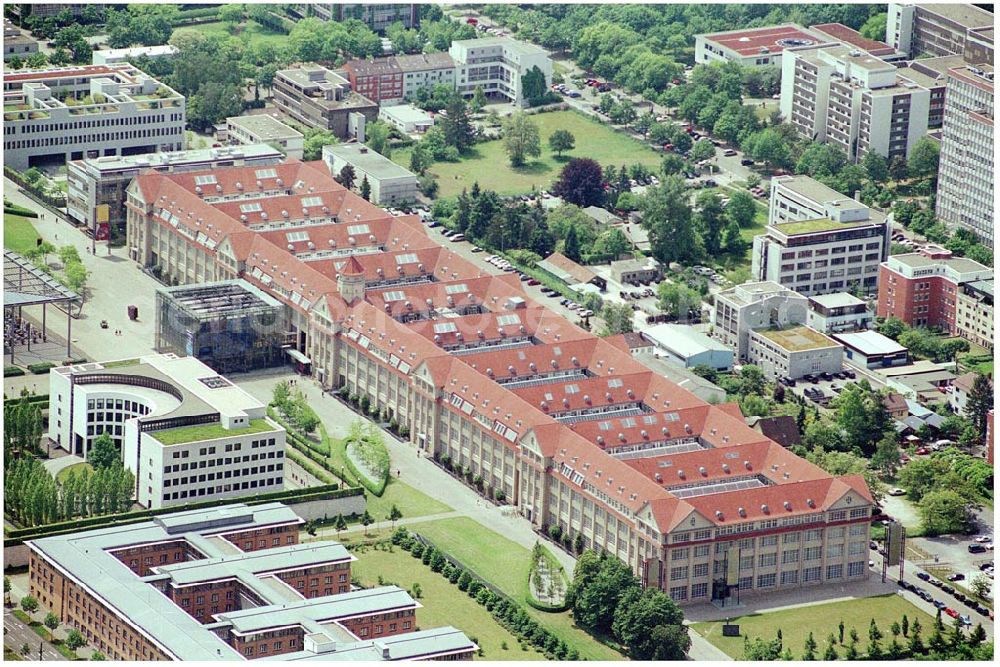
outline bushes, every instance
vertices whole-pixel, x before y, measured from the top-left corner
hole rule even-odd
[[[21,376],[25,375],[24,370],[19,367],[15,366],[4,366],[4,378]]]
[[[38,218],[38,213],[30,209],[5,201],[4,204],[4,213],[9,214],[18,215],[23,217],[34,218]]]
[[[48,373],[50,369],[56,367],[56,364],[49,362],[44,362],[42,363],[31,364],[27,366],[27,367],[30,372],[37,375]]]

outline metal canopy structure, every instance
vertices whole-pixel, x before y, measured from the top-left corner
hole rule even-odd
[[[50,304],[66,313],[67,317],[67,330],[66,335],[67,357],[71,356],[71,327],[72,319],[70,304],[81,301],[79,295],[64,286],[48,274],[37,267],[29,260],[18,253],[5,249],[3,266],[4,280],[3,302],[6,320],[7,313],[17,309],[18,316],[22,307],[42,305],[42,333],[46,332],[46,307]],[[14,342],[11,340],[9,347],[11,365],[14,361]],[[5,347],[9,343],[5,337]],[[30,351],[30,338],[27,344]]]

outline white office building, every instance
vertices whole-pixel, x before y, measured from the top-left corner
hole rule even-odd
[[[720,371],[728,371],[732,369],[735,354],[731,348],[690,326],[674,324],[659,324],[643,331],[641,335],[645,339],[653,343],[657,355],[683,367],[707,366]]]
[[[153,509],[192,502],[278,491],[283,489],[285,430],[267,417],[266,406],[194,358],[165,353],[133,359],[58,367],[50,372],[49,437],[59,448],[85,458],[99,435],[108,434],[120,448],[124,464],[136,476],[138,504]]]
[[[799,326],[786,329],[774,329],[751,331],[748,360],[759,367],[770,378],[785,378],[798,379],[808,374],[835,373],[842,371],[843,346],[830,338],[805,326]]]
[[[545,90],[550,88],[552,80],[552,62],[545,50],[529,43],[508,38],[491,37],[487,38],[454,41],[448,51],[456,64],[456,90],[464,96],[472,96],[478,86],[487,94],[501,95],[516,105],[523,106],[528,102],[523,95],[522,82],[524,75],[537,66],[545,78]]]
[[[713,335],[728,347],[735,351],[738,362],[744,362],[749,358],[750,332],[756,329],[780,328],[806,323],[809,299],[775,282],[752,282],[735,286],[716,294],[713,321]]]
[[[434,125],[434,119],[429,113],[410,104],[401,104],[392,106],[381,106],[379,113],[379,119],[398,130],[404,134],[423,134]]]
[[[227,129],[227,137],[230,144],[243,145],[266,144],[278,149],[288,158],[302,159],[304,150],[304,135],[276,118],[265,114],[231,117],[226,119]]]
[[[127,63],[109,65],[88,65],[4,73],[4,164],[22,172],[39,161],[67,162],[80,159],[182,150],[185,142],[185,99],[179,93]]]
[[[769,223],[765,234],[754,237],[751,273],[755,280],[777,282],[805,296],[845,291],[857,286],[869,294],[877,289],[879,265],[888,258],[891,226],[884,215],[806,176],[778,176],[771,179]]]
[[[822,295],[815,295],[809,298],[809,310],[806,322],[808,326],[823,333],[831,333],[867,330],[872,324],[875,317],[865,301],[846,292],[839,292]]]
[[[402,73],[403,86],[402,91],[404,99],[413,100],[420,89],[430,89],[435,85],[442,84],[454,89],[456,80],[456,63],[449,53],[432,53],[428,54],[398,55],[394,57],[395,63]]]
[[[360,143],[323,146],[323,159],[333,176],[337,176],[345,165],[353,166],[355,173],[354,189],[359,192],[366,178],[371,188],[370,201],[375,204],[390,205],[416,201],[418,192],[416,175]]]
[[[154,60],[175,57],[179,51],[174,45],[165,44],[165,45],[146,46],[125,48],[97,50],[92,53],[92,64],[99,65],[133,62],[137,58],[142,57]]]

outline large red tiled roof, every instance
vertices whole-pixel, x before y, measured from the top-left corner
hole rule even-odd
[[[883,42],[872,40],[862,36],[860,32],[840,23],[826,23],[811,26],[810,30],[817,31],[834,39],[852,46],[855,46],[877,57],[891,56],[895,53],[895,49]]]
[[[814,44],[819,42],[818,36],[814,35],[795,25],[787,24],[778,26],[773,26],[706,35],[704,39],[715,43],[736,52],[741,56],[766,55],[760,50],[766,48],[769,55],[780,54],[786,47],[782,40],[796,40],[802,44]]]

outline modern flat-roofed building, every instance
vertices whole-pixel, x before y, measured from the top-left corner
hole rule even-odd
[[[551,85],[553,68],[551,60],[545,50],[530,43],[505,37],[487,37],[476,39],[453,41],[448,53],[454,59],[456,66],[455,88],[462,96],[471,97],[478,86],[489,96],[500,95],[519,107],[527,103],[522,87],[524,75],[537,67],[544,76],[546,92]]]
[[[107,433],[120,448],[124,465],[136,476],[138,504],[153,509],[203,500],[221,499],[283,490],[285,430],[267,417],[264,404],[247,394],[194,357],[179,357],[173,353],[109,362],[57,367],[50,372],[50,438],[60,449],[86,458],[96,437]]]
[[[182,150],[184,146],[185,100],[180,94],[129,64],[85,65],[6,73],[4,77],[4,161],[6,165],[22,171],[39,162],[55,160],[62,162],[87,158]]]
[[[961,285],[958,291],[956,302],[956,311],[955,330],[956,334],[967,340],[988,350],[992,350],[994,346],[994,314],[993,291],[994,283],[992,278],[968,282]]]
[[[409,104],[398,104],[400,105],[385,106],[381,107],[379,113],[379,119],[405,134],[423,134],[434,125],[434,118],[429,113]]]
[[[841,292],[822,295],[815,295],[809,298],[809,310],[806,321],[807,326],[823,333],[833,333],[851,331],[866,330],[872,325],[874,318],[865,301],[846,292]]]
[[[950,251],[934,246],[930,246],[917,253],[894,255],[881,265],[878,298],[877,315],[884,318],[895,317],[912,326],[939,328],[952,335],[957,334],[957,311],[958,295],[964,284],[993,279],[993,270],[967,258],[953,257]]]
[[[29,592],[65,626],[78,630],[92,647],[114,661],[235,661],[263,659],[345,661],[469,659],[478,648],[467,636],[452,627],[418,630],[417,612],[422,605],[396,585],[351,590],[351,564],[358,559],[337,542],[298,543],[302,519],[280,502],[251,505],[238,504],[162,515],[147,521],[49,537],[29,541]]]
[[[788,49],[783,58],[780,108],[783,117],[806,138],[834,143],[852,160],[860,159],[866,152],[873,151],[886,158],[907,157],[917,141],[927,133],[932,91],[902,76],[896,66],[854,46],[837,43],[824,43],[811,46]]]
[[[19,28],[11,23],[10,20],[5,18],[4,21],[3,44],[3,58],[6,62],[15,56],[25,60],[38,51],[38,42],[31,37],[21,32]]]
[[[890,244],[890,227],[884,215],[855,200],[841,194],[807,176],[779,176],[772,178],[769,214],[770,223],[765,234],[754,237],[751,273],[755,280],[777,282],[805,296],[846,291],[856,286],[869,294],[877,289],[880,263],[888,257]]]
[[[863,36],[857,31],[841,23],[826,23],[809,26],[809,31],[830,42],[838,42],[850,47],[859,49],[888,62],[894,62],[908,59],[906,54],[898,51],[893,47],[884,42],[867,38]]]
[[[687,368],[706,366],[721,371],[729,371],[733,368],[734,352],[729,347],[690,326],[673,324],[658,324],[643,331],[641,335],[654,344],[662,357]]]
[[[935,213],[945,223],[971,230],[987,244],[992,243],[994,236],[994,70],[990,64],[956,66],[948,72],[942,137],[938,173],[938,184]]]
[[[150,170],[169,173],[231,166],[272,165],[280,162],[285,158],[279,150],[263,143],[232,148],[227,147],[158,153],[102,157],[71,161],[67,165],[67,213],[76,224],[92,228],[98,219],[98,207],[107,206],[110,238],[114,240],[125,236],[126,209],[125,204],[127,187],[141,171]]]
[[[353,90],[367,98],[381,104],[392,104],[400,102],[403,98],[403,72],[396,63],[396,59],[392,57],[373,59],[359,59],[347,61],[344,66]]]
[[[266,114],[243,116],[226,118],[226,135],[230,144],[246,146],[247,145],[266,144],[278,149],[287,157],[299,159],[303,158],[304,142],[304,135],[276,118]]]
[[[332,71],[313,63],[309,63],[297,67],[278,71],[274,79],[273,94],[276,107],[293,119],[307,126],[331,130],[337,137],[344,138],[356,135],[357,131],[350,117],[355,114],[362,115],[369,123],[377,118],[378,107],[376,103],[352,90],[350,83],[347,79]]]
[[[454,88],[456,84],[456,62],[448,52],[439,53],[404,55],[396,55],[394,59],[403,76],[403,98],[412,101],[420,89],[429,88],[439,84]]]
[[[864,331],[851,333],[832,333],[832,338],[843,345],[845,358],[859,366],[869,368],[899,366],[909,363],[908,349],[897,342],[875,331]]]
[[[782,54],[791,48],[816,45],[825,41],[824,37],[798,25],[789,23],[775,26],[735,30],[719,33],[695,35],[695,63],[704,63],[732,61],[745,66],[782,66]]]
[[[897,2],[888,4],[886,40],[890,45],[914,58],[924,54],[935,56],[954,54],[961,54],[965,51],[968,31],[978,28],[993,28],[995,19],[993,13],[970,4]]]
[[[798,379],[807,374],[834,373],[842,371],[843,346],[836,341],[816,331],[804,326],[797,326],[787,329],[772,329],[752,330],[749,335],[749,345],[748,360],[759,367],[768,377]]]
[[[382,4],[330,3],[297,3],[289,6],[301,17],[311,16],[324,20],[341,22],[347,19],[357,19],[376,32],[382,32],[393,23],[401,22],[406,29],[419,27],[419,5],[412,3]]]
[[[749,337],[752,330],[759,329],[782,328],[806,323],[808,311],[808,300],[794,291],[774,282],[749,282],[716,293],[713,320],[713,335],[736,352],[736,361],[743,364],[749,357]]]
[[[417,179],[413,173],[389,159],[361,144],[336,144],[323,147],[323,159],[333,175],[338,175],[344,166],[351,165],[355,172],[355,188],[359,190],[366,178],[371,188],[370,201],[377,204],[390,205],[416,201],[418,196]]]
[[[153,60],[171,58],[177,55],[179,49],[172,45],[166,44],[162,45],[122,48],[113,49],[95,50],[92,55],[92,64],[101,65],[132,62],[137,58],[141,57]]]

